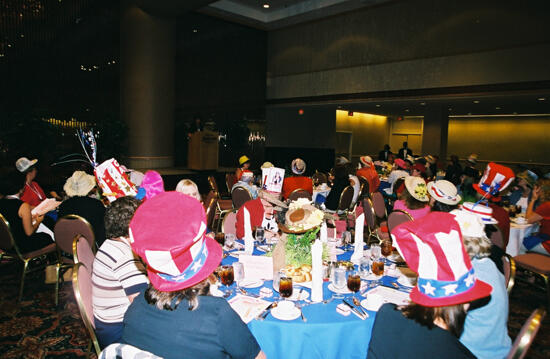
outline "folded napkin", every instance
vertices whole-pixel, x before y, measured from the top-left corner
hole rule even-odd
[[[323,300],[323,269],[322,258],[323,244],[320,240],[316,240],[311,246],[312,262],[312,277],[311,300],[314,302],[319,302]]]
[[[326,222],[324,220],[321,225],[320,232],[320,240],[322,243],[326,243],[328,239],[327,228]]]
[[[360,261],[363,257],[363,245],[364,247],[363,238],[363,233],[365,220],[364,213],[360,213],[356,218],[355,225],[355,235],[354,242],[355,240],[354,252],[352,255],[351,260],[353,263],[359,265]]]
[[[252,233],[250,215],[249,211],[245,208],[244,209],[244,224],[245,234],[244,238],[245,246],[245,253],[250,254],[252,254],[254,249],[254,239],[252,235]]]

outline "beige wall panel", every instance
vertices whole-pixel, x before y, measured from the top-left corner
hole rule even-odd
[[[353,133],[352,150],[352,156],[355,157],[367,154],[373,155],[377,155],[379,151],[383,149],[384,144],[388,142],[390,122],[387,117],[369,114],[354,112],[353,116],[349,116],[347,111],[336,110],[336,131],[350,131]]]

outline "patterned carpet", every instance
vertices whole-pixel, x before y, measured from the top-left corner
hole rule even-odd
[[[44,285],[44,271],[35,272],[27,277],[23,301],[18,305],[16,301],[20,277],[21,265],[17,263],[4,261],[0,266],[0,358],[10,359],[21,358],[37,359],[48,358],[85,358],[88,341],[88,336],[80,317],[78,309],[73,295],[71,282],[66,282],[62,287],[60,293],[59,308],[54,308],[54,284]],[[529,315],[537,307],[546,305],[546,298],[544,292],[526,283],[517,281],[510,298],[509,334],[514,338]],[[550,315],[547,315],[537,337],[526,358],[541,359],[550,359]],[[95,358],[95,354],[90,357]]]

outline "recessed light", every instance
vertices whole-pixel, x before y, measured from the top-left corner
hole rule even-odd
[[[481,101],[477,100],[474,100],[473,103],[475,104],[477,104]]]
[[[500,110],[502,108],[498,106],[494,108],[497,110]]]
[[[514,115],[517,115],[517,112],[513,112]]]
[[[377,107],[381,107],[381,105],[379,104],[374,105]]]
[[[264,3],[263,6],[263,8],[267,9],[271,7],[270,6],[268,3]]]
[[[448,108],[448,111],[452,111],[453,109],[452,108]]]
[[[194,33],[198,33],[198,29],[193,29],[192,32]]]
[[[468,112],[468,115],[472,115],[472,113],[470,112]]]
[[[421,106],[425,106],[426,104],[426,102],[421,102],[420,104]]]
[[[544,101],[547,99],[545,97],[541,97],[536,100],[540,101]]]
[[[405,112],[409,112],[409,109],[405,109]]]

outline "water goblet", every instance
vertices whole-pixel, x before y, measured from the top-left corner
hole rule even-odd
[[[244,278],[244,267],[243,263],[239,262],[235,262],[232,264],[234,275],[234,279],[236,283],[237,289],[239,289],[240,280],[241,282]]]
[[[343,294],[341,293],[345,288],[347,284],[346,275],[346,271],[348,270],[344,267],[336,267],[333,271],[332,285],[337,292],[336,293],[333,297],[338,298],[343,298]]]
[[[257,227],[255,233],[255,239],[258,244],[263,244],[265,239],[264,234],[265,234],[264,230],[265,229],[261,227]]]
[[[347,273],[347,288],[354,293],[354,295],[360,290],[361,286],[361,280],[360,276],[359,271],[355,270],[349,270]]]

